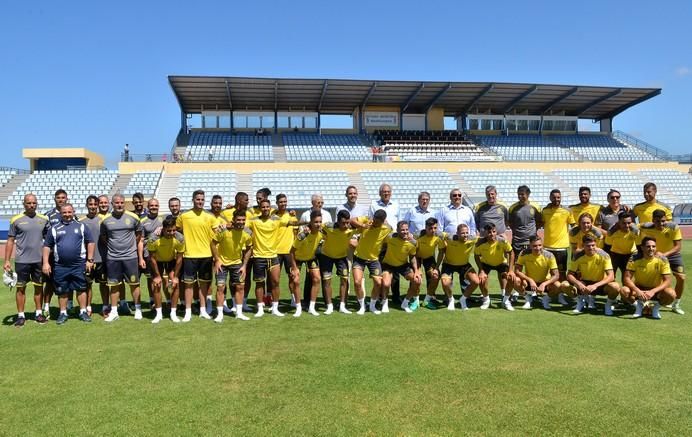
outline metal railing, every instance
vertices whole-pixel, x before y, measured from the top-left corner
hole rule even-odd
[[[619,141],[638,148],[651,155],[659,159],[668,161],[672,158],[669,153],[661,149],[635,137],[624,132],[620,131],[614,131],[611,137]]]

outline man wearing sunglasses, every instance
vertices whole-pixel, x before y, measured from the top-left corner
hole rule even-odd
[[[441,230],[449,235],[456,235],[458,224],[466,224],[469,228],[469,235],[472,237],[478,234],[473,210],[462,203],[463,195],[460,189],[456,188],[450,191],[450,203],[439,211],[437,217]]]

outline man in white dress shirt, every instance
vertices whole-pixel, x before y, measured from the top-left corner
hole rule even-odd
[[[437,217],[441,230],[449,235],[455,235],[458,224],[466,224],[469,228],[470,236],[476,236],[477,230],[473,210],[462,203],[463,193],[457,188],[450,191],[450,204],[440,209]]]
[[[385,222],[393,229],[397,229],[397,224],[399,220],[399,206],[397,202],[391,200],[392,194],[392,186],[386,183],[382,183],[379,188],[379,193],[380,199],[372,201],[369,212],[369,216],[371,219],[377,210],[384,210],[387,215]],[[397,274],[393,274],[390,290],[392,294],[392,302],[396,305],[400,304],[399,275]],[[381,263],[385,253],[383,249],[379,257]]]
[[[414,239],[419,237],[421,233],[426,227],[425,223],[428,218],[435,217],[435,212],[429,208],[430,202],[430,193],[426,191],[421,191],[418,196],[418,205],[413,207],[404,214],[403,220],[408,222],[409,226],[409,232],[413,237]]]
[[[311,196],[311,201],[312,207],[304,212],[303,213],[300,218],[300,222],[306,223],[310,223],[310,214],[313,210],[321,212],[322,218],[322,223],[325,224],[332,223],[332,218],[330,213],[326,210],[322,208],[324,203],[323,196],[317,193]]]

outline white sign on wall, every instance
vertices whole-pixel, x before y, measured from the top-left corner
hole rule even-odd
[[[365,126],[395,127],[399,127],[399,114],[396,112],[364,112],[364,122]]]

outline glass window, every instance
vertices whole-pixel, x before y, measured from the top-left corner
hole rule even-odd
[[[202,126],[202,119],[201,114],[189,114],[187,119],[187,123],[188,129],[197,128],[201,128]]]
[[[262,128],[274,128],[274,117],[273,115],[271,116],[262,116],[261,119]]]
[[[304,126],[305,128],[314,129],[317,127],[317,118],[315,117],[305,117],[304,120]]]
[[[233,118],[233,127],[237,129],[238,128],[246,128],[247,126],[247,117],[234,115]]]
[[[215,115],[205,115],[204,118],[204,127],[207,128],[217,128],[217,116]]]
[[[278,119],[278,128],[288,128],[289,126],[289,118],[285,116],[279,116]]]
[[[482,119],[481,122],[481,130],[490,130],[492,129],[491,124],[492,120],[484,119]]]
[[[539,129],[540,125],[540,120],[529,120],[529,130],[534,131],[540,130]]]
[[[510,130],[517,130],[517,120],[513,119],[509,119],[505,122],[507,122],[507,129]]]
[[[517,121],[517,130],[523,131],[527,131],[528,129],[528,120],[522,119],[518,120]]]
[[[544,120],[543,123],[543,130],[547,130],[548,131],[553,130],[553,120]]]
[[[221,128],[230,128],[230,115],[220,115],[218,121],[220,129]]]
[[[250,128],[259,128],[260,126],[260,117],[258,116],[248,116],[247,119],[247,127]]]
[[[468,129],[471,130],[479,130],[479,120],[474,118],[472,119],[468,119]]]
[[[504,120],[502,119],[497,119],[493,120],[493,130],[503,130],[504,128],[503,124]]]
[[[290,119],[290,127],[293,128],[302,128],[303,126],[303,117],[301,116],[291,116]]]
[[[443,120],[444,131],[445,130],[457,130],[457,121],[455,117],[449,116],[445,116]]]
[[[320,114],[320,127],[324,129],[325,128],[340,128],[349,129],[353,128],[353,119],[352,115],[334,115]]]

